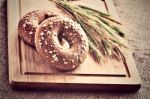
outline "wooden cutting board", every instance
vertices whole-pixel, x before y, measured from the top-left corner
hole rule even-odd
[[[132,55],[132,51],[129,49],[123,52],[125,56],[127,64],[126,62],[126,64],[120,61],[120,62],[110,59],[105,63],[99,64],[94,61],[92,57],[88,54],[88,56],[84,62],[81,66],[73,71],[66,72],[62,72],[54,69],[48,64],[43,59],[36,51],[36,50],[25,43],[18,37],[17,26],[20,19],[23,16],[27,13],[31,11],[41,9],[45,9],[54,11],[58,13],[64,14],[62,11],[57,8],[55,4],[46,0],[8,0],[8,10],[8,43],[9,65],[9,81],[13,88],[31,88],[48,89],[52,90],[53,89],[70,89],[75,90],[73,89],[86,90],[96,90],[119,91],[134,91],[140,88],[140,78],[133,59]],[[117,14],[112,0],[93,0],[80,0],[72,2],[74,3],[84,5],[103,12],[111,14],[115,19],[120,20],[119,19]]]

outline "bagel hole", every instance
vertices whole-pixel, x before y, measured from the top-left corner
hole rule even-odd
[[[43,19],[38,22],[38,24],[40,24],[45,20],[49,18],[56,17],[58,15],[50,15],[46,14]]]
[[[58,39],[61,46],[66,49],[70,49],[71,46],[70,45],[68,41],[61,35],[63,33],[59,33],[58,35]]]
[[[47,14],[46,13],[45,17],[44,21],[45,20],[52,17],[56,17],[58,15],[49,15]]]

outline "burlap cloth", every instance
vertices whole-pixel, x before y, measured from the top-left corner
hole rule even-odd
[[[135,61],[136,59],[136,64],[142,80],[142,85],[140,90],[136,92],[132,93],[116,93],[96,92],[80,92],[74,91],[70,92],[66,91],[21,91],[12,90],[9,85],[8,82],[8,53],[7,48],[8,50],[7,43],[7,8],[7,4],[6,0],[0,0],[0,99],[29,99],[27,98],[36,99],[61,99],[59,98],[68,99],[81,99],[79,98],[88,99],[93,99],[97,98],[97,99],[101,98],[112,99],[141,99],[150,99],[150,0],[115,0],[115,5],[119,14],[119,15],[123,22],[128,32],[127,37],[128,40],[133,49],[134,53],[133,54]]]

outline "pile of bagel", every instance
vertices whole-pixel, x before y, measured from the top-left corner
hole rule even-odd
[[[89,49],[87,36],[86,35],[84,31],[78,23],[74,21],[70,18],[65,17],[61,15],[55,14],[54,12],[43,10],[37,10],[28,13],[20,19],[19,23],[18,24],[18,33],[20,38],[24,40],[27,44],[34,47],[40,55],[42,57],[54,68],[61,70],[72,70],[78,67],[85,59],[87,55]]]

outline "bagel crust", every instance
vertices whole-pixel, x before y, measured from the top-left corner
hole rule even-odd
[[[19,22],[18,27],[18,33],[21,38],[27,43],[30,45],[34,46],[34,37],[38,27],[39,27],[39,24],[44,20],[50,17],[57,16],[52,13],[53,12],[42,10],[35,10],[35,11],[28,13],[24,16],[23,16]]]
[[[52,17],[45,20],[41,23],[35,35],[35,45],[37,50],[50,64],[52,66],[57,69],[62,70],[72,70],[79,66],[85,60],[87,53],[89,49],[87,37],[85,33],[79,24],[75,22],[71,19],[65,17],[55,16],[57,17]],[[62,43],[63,41],[64,40],[68,43],[69,47],[67,48],[63,47]]]

